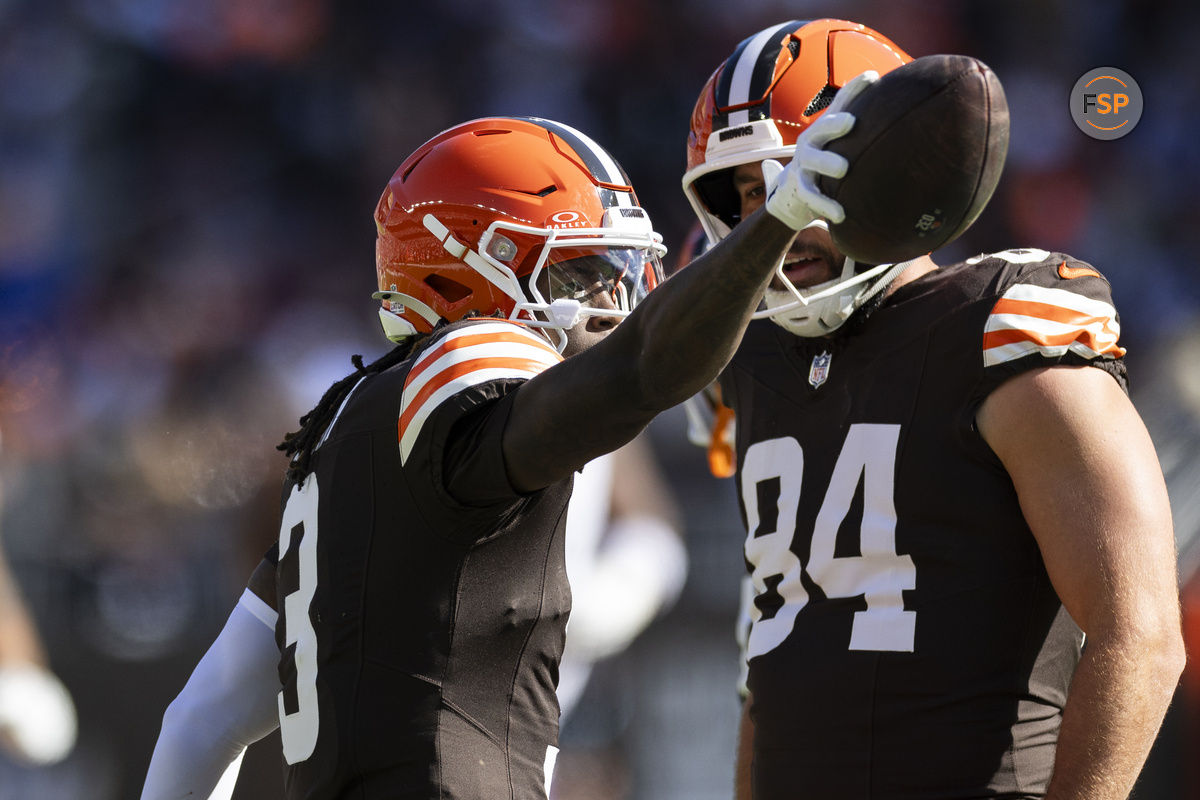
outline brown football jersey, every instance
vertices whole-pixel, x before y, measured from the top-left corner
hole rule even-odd
[[[1041,797],[1049,780],[1062,709],[1083,639],[1054,592],[1008,475],[975,427],[975,413],[990,391],[1019,372],[1049,365],[1094,365],[1125,382],[1118,322],[1107,282],[1091,267],[1062,254],[1016,249],[939,269],[900,288],[860,325],[832,339],[799,339],[768,321],[754,322],[721,382],[725,401],[735,409],[738,492],[748,533],[744,550],[754,589],[747,649],[755,728],[754,781],[757,800],[790,800],[799,796],[836,800],[896,800],[900,798]]]
[[[517,390],[525,380],[562,359],[539,336],[503,321],[471,321],[442,328],[410,359],[382,373],[364,378],[346,399],[314,455],[311,474],[288,492],[281,529],[277,575],[280,616],[275,635],[282,651],[280,712],[287,798],[313,800],[340,798],[429,798],[545,800],[546,774],[557,744],[558,710],[555,688],[570,604],[563,535],[570,479],[531,494],[518,494],[507,481],[500,438]]]

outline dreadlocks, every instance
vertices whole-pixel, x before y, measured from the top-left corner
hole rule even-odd
[[[364,377],[384,371],[407,358],[418,341],[425,337],[414,337],[398,345],[369,365],[364,366],[362,356],[357,354],[350,357],[355,371],[332,385],[324,394],[316,406],[300,419],[300,430],[285,435],[284,441],[276,447],[291,458],[286,477],[296,483],[302,482],[309,471],[312,454],[331,418],[356,383]]]

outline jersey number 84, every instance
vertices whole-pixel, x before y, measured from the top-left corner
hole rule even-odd
[[[913,651],[917,612],[904,609],[902,591],[916,589],[916,570],[910,555],[896,554],[895,535],[894,476],[900,426],[892,424],[854,424],[849,429],[814,524],[807,567],[791,549],[804,472],[804,452],[795,438],[788,436],[757,442],[747,449],[741,471],[741,492],[746,512],[748,536],[744,547],[756,598],[749,610],[752,624],[747,647],[747,659],[772,651],[790,635],[798,613],[810,602],[800,577],[804,571],[828,598],[864,597],[867,608],[854,613],[849,642],[849,650]],[[858,556],[834,556],[838,529],[850,510],[860,479],[863,485],[863,509]],[[761,514],[757,484],[777,479],[779,487],[776,514]],[[768,522],[773,515],[777,530],[762,530],[764,516]],[[782,603],[763,602],[773,588]],[[778,607],[774,614],[766,617],[763,608]]]

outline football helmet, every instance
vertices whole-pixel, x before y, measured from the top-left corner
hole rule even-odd
[[[392,341],[431,331],[440,321],[453,322],[470,315],[502,317],[544,330],[560,351],[566,343],[565,331],[587,316],[623,316],[662,279],[661,258],[667,250],[640,205],[625,173],[610,154],[585,135],[566,125],[541,118],[481,118],[446,130],[417,149],[394,173],[376,207],[376,263],[381,323]]]
[[[732,180],[733,168],[743,164],[791,158],[799,135],[829,106],[838,89],[859,74],[872,69],[881,75],[913,59],[889,39],[863,25],[833,18],[813,21],[789,21],[763,30],[744,39],[708,79],[693,110],[687,147],[687,169],[682,181],[684,192],[711,243],[723,239],[740,219],[740,201]],[[787,290],[771,289],[766,294],[767,309],[754,316],[768,317],[799,336],[821,336],[833,331],[900,271],[893,265],[860,265],[846,258],[840,275],[830,282],[800,290],[783,273],[782,260],[776,273]]]

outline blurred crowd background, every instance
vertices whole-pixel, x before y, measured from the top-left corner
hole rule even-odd
[[[1200,144],[1199,5],[1183,0],[1059,0],[774,2],[770,0],[442,0],[436,3],[306,0],[0,0],[0,535],[55,670],[73,694],[81,725],[78,743],[65,762],[37,769],[0,759],[0,798],[119,800],[137,797],[163,710],[221,626],[255,564],[276,535],[283,460],[274,447],[331,382],[351,371],[350,354],[377,357],[388,346],[375,325],[372,210],[389,176],[409,152],[440,129],[492,113],[547,116],[585,130],[618,156],[669,246],[680,251],[692,219],[680,188],[689,113],[705,78],[743,37],[774,22],[832,15],[872,25],[916,56],[942,52],[974,54],[994,68],[1006,87],[1012,115],[1012,144],[1000,188],[978,225],[936,258],[944,264],[978,252],[1024,246],[1071,252],[1107,274],[1120,311],[1134,399],[1156,439],[1173,499],[1193,661],[1138,790],[1140,799],[1200,797],[1200,642],[1200,269]],[[733,632],[743,537],[732,484],[709,477],[702,452],[687,444],[678,408],[652,424],[648,438],[683,518],[691,571],[678,602],[623,653],[602,663],[563,734],[564,749],[588,755],[592,775],[563,790],[573,797],[720,800],[731,795],[737,667]],[[1132,134],[1111,143],[1089,140],[1071,122],[1066,98],[1077,77],[1096,66],[1116,66],[1134,75],[1145,95],[1145,114]],[[276,738],[251,748],[237,797],[279,797]]]

